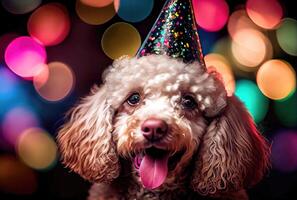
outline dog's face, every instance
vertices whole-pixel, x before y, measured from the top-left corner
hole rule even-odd
[[[218,191],[238,190],[244,186],[252,184],[259,180],[267,166],[267,149],[265,141],[257,132],[248,114],[242,106],[236,99],[228,97],[222,84],[213,74],[209,74],[197,63],[185,64],[181,61],[164,56],[151,55],[147,57],[117,60],[104,74],[104,84],[99,88],[95,88],[90,96],[84,99],[71,113],[69,122],[60,131],[58,139],[65,164],[85,178],[94,181],[111,181],[117,178],[120,173],[119,157],[129,160],[138,180],[145,188],[152,189],[161,188],[166,185],[169,189],[181,174],[192,177],[191,181],[193,189],[203,194],[214,194]],[[194,166],[191,172],[184,171],[191,162]],[[256,174],[250,170],[257,170]]]
[[[162,91],[152,91],[148,93],[139,90],[137,91],[132,91],[124,101],[115,117],[114,124],[115,128],[113,133],[119,155],[125,158],[132,160],[134,170],[140,177],[140,182],[147,188],[154,189],[160,186],[164,181],[169,184],[173,182],[175,178],[180,176],[180,172],[190,161],[192,156],[199,146],[201,138],[206,126],[205,119],[199,111],[195,95],[187,91],[178,91],[175,93],[165,93]]]
[[[161,56],[152,56],[140,61],[135,59],[135,63],[127,64],[121,67],[116,67],[115,75],[111,73],[106,76],[108,82],[116,83],[115,77],[118,75],[123,76],[118,83],[114,84],[122,87],[118,88],[112,87],[114,97],[115,96],[122,100],[117,104],[112,100],[111,104],[115,103],[114,107],[116,111],[113,122],[114,129],[113,134],[113,138],[116,144],[118,154],[123,157],[132,160],[134,170],[140,178],[139,180],[146,188],[155,189],[165,182],[170,185],[191,160],[192,156],[199,146],[202,135],[205,131],[206,123],[204,116],[204,112],[206,108],[216,105],[212,112],[219,112],[225,105],[225,92],[222,87],[219,96],[220,99],[216,99],[212,96],[211,91],[219,87],[215,82],[214,78],[205,72],[201,66],[197,63],[187,65],[180,61]]]
[[[113,120],[113,139],[116,145],[117,152],[120,156],[130,160],[139,180],[146,188],[153,189],[157,188],[164,183],[170,186],[190,162],[194,153],[198,148],[206,127],[206,122],[203,110],[212,100],[211,96],[202,97],[201,91],[205,83],[212,84],[213,79],[210,77],[203,77],[205,82],[199,79],[204,72],[200,69],[198,64],[185,66],[175,61],[167,62],[168,65],[161,66],[164,67],[151,73],[154,66],[147,66],[140,71],[135,71],[142,78],[136,85],[135,80],[135,73],[128,77],[123,77],[121,86],[128,85],[129,87],[118,90],[116,95],[122,98],[120,104],[116,105],[116,113]],[[171,67],[176,68],[173,73],[166,70]],[[222,93],[221,108],[225,107]]]

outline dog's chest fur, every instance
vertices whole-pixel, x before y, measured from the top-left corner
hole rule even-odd
[[[132,183],[128,181],[123,182],[119,180],[109,185],[105,184],[94,184],[90,191],[90,195],[89,200],[200,200],[205,199],[200,196],[196,193],[189,189],[183,188],[182,190],[181,188],[174,190],[154,191],[150,191],[142,187],[136,183]]]

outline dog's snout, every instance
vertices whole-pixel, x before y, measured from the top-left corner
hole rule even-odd
[[[166,122],[160,119],[151,118],[144,121],[141,127],[141,130],[143,135],[147,140],[151,141],[155,141],[160,139],[166,134],[168,130],[168,126]]]

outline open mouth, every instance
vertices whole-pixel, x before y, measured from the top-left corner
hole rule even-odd
[[[176,165],[177,161],[177,157],[181,157],[178,153],[175,155],[170,157],[170,152],[165,150],[160,149],[153,147],[146,149],[145,150],[142,154],[137,155],[134,159],[134,164],[135,168],[139,170],[140,179],[144,187],[148,189],[154,189],[162,185],[166,178],[168,173],[168,168],[171,170]]]

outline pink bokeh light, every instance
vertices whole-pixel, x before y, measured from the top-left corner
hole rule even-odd
[[[210,32],[218,31],[223,28],[226,23],[228,19],[229,13],[229,9],[228,5],[225,0],[193,0],[193,7],[196,20],[197,24],[207,31],[212,31]]]
[[[46,53],[45,48],[39,43],[30,37],[26,36],[22,36],[13,40],[7,47],[5,53],[5,61],[7,65],[13,72],[22,77],[32,77],[39,73],[43,66],[43,65],[46,61],[47,56]]]
[[[283,14],[283,12],[282,8],[280,4],[277,0],[248,0],[246,6],[247,13],[254,23],[263,28],[268,29],[272,29],[276,27],[280,22]]]
[[[9,111],[5,116],[2,125],[2,129],[4,138],[7,142],[8,144],[13,146],[17,144],[16,143],[18,139],[23,132],[25,130],[32,127],[38,127],[39,123],[39,122],[37,118],[34,113],[27,109],[23,107],[16,107]]]

